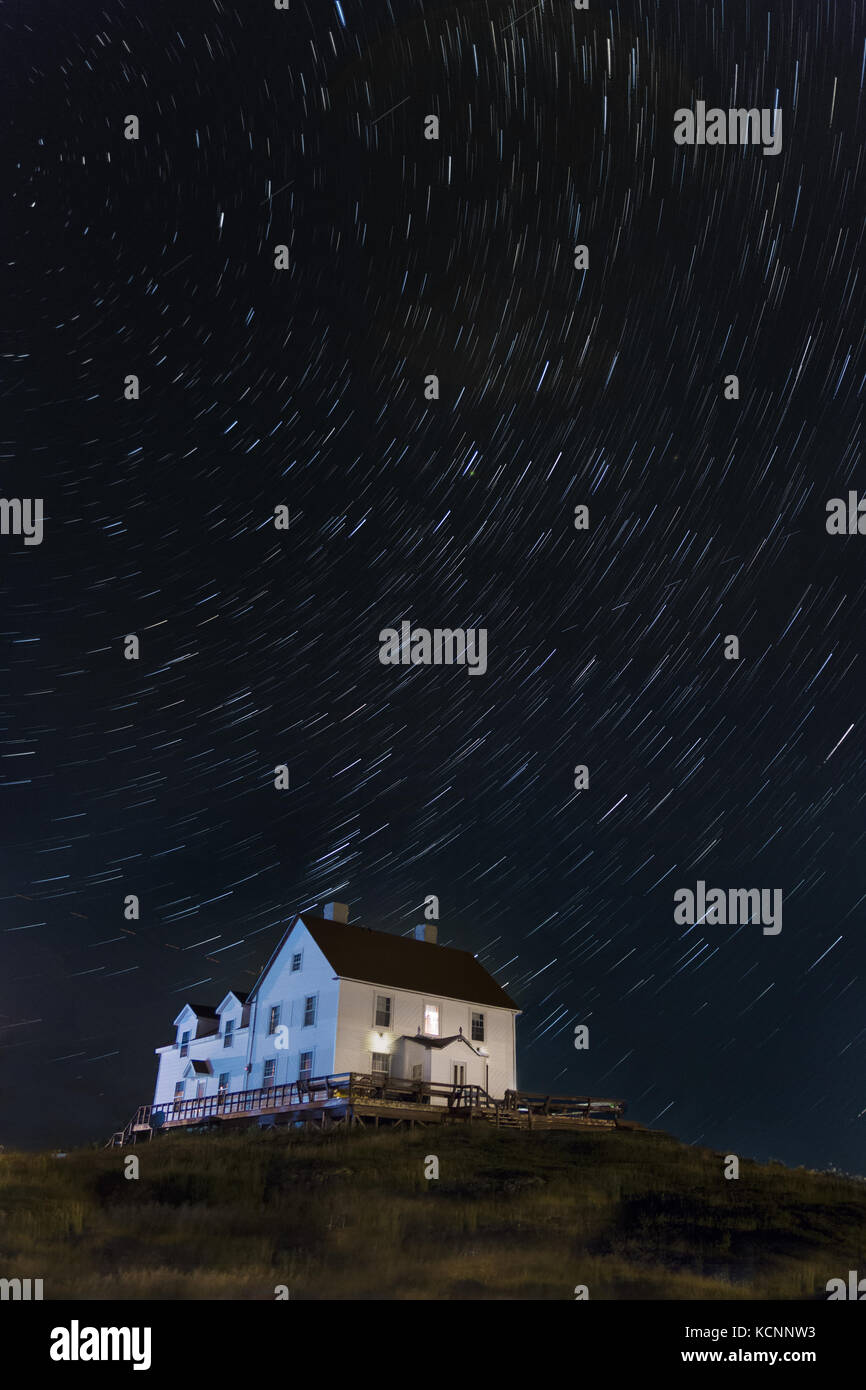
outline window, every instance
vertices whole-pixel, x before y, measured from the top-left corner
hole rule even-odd
[[[233,1041],[233,1034],[236,1020],[230,1019],[225,1021],[224,1030],[224,1048],[227,1048],[231,1046]]]
[[[480,1012],[471,1012],[471,1041],[485,1042],[485,1031],[484,1014]]]
[[[218,1095],[223,1096],[227,1093],[228,1089],[229,1077],[229,1073],[223,1073],[219,1075],[218,1086]]]
[[[280,1023],[280,1018],[281,1006],[278,1004],[271,1007],[269,1016],[268,1033],[275,1034]]]
[[[391,1029],[391,998],[383,995],[376,995],[375,1026],[379,1028]]]
[[[465,1064],[459,1064],[455,1063],[453,1066],[453,1083],[456,1087],[465,1085]]]
[[[307,1081],[312,1077],[313,1057],[313,1053],[310,1051],[300,1053],[299,1064],[299,1075],[298,1079],[302,1081]]]
[[[423,1031],[424,1035],[438,1037],[440,1032],[440,1024],[439,1020],[440,1012],[438,1005],[430,1004],[425,1004],[424,1009],[424,1018]]]
[[[306,1027],[314,1026],[316,1022],[317,1006],[317,996],[310,996],[305,999],[303,1026]]]
[[[188,1056],[189,1050],[190,1031],[182,1032],[181,1038],[180,1055],[183,1057]]]
[[[196,1098],[200,1099],[204,1098],[206,1091],[206,1082],[203,1080],[199,1080],[196,1084]]]
[[[174,1095],[174,1104],[176,1108],[183,1100],[185,1084],[183,1081],[175,1082]]]
[[[263,1085],[265,1089],[274,1085],[276,1063],[275,1059],[265,1060],[263,1072]]]
[[[302,967],[302,952],[300,952],[292,955],[291,972],[296,973],[300,971]]]
[[[390,1058],[389,1054],[375,1052],[371,1054],[372,1058],[372,1065],[371,1070],[374,1075],[388,1075],[390,1068]]]
[[[422,1079],[422,1064],[418,1063],[412,1065],[412,1082],[420,1082]]]

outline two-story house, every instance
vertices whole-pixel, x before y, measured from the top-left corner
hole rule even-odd
[[[515,1018],[520,1009],[472,954],[437,944],[437,927],[430,922],[418,927],[410,938],[348,924],[348,907],[331,902],[321,917],[305,912],[294,919],[249,994],[231,991],[215,1006],[188,1002],[175,1020],[176,1036],[173,1043],[156,1049],[159,1065],[153,1108],[171,1109],[172,1102],[277,1086],[294,1081],[348,1072],[385,1074],[408,1081],[480,1086],[496,1099],[516,1088]]]

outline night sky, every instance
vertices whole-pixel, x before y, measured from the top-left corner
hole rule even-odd
[[[1,535],[0,1142],[25,1147],[103,1140],[152,1095],[156,1058],[182,1005],[249,988],[293,913],[339,899],[363,925],[400,934],[422,920],[425,894],[441,899],[440,942],[472,951],[517,1000],[520,1085],[626,1099],[631,1117],[729,1153],[866,1172],[866,857],[864,723],[866,537],[827,534],[826,502],[862,487],[864,74],[866,7],[858,0],[763,3],[544,1],[309,0],[147,4],[54,0],[0,10],[5,129],[1,495],[45,498],[43,543]],[[677,146],[673,112],[697,103],[783,109],[783,148]],[[382,666],[378,632],[406,620],[419,627],[486,627],[489,668]],[[674,923],[674,891],[707,886],[783,888],[784,930]],[[141,896],[141,920],[123,919],[128,893]],[[140,636],[141,660],[124,660],[125,635]],[[140,376],[141,400],[124,400],[126,375]],[[274,767],[289,765],[290,790],[274,789]],[[589,767],[589,789],[574,791],[574,765]],[[579,1023],[590,1025],[590,1051],[573,1047]],[[439,375],[440,399],[424,400],[426,375]],[[740,400],[724,399],[726,375],[739,376]],[[423,138],[427,115],[440,117],[439,141]],[[290,507],[289,531],[274,529],[276,506]],[[574,269],[575,244],[589,247],[589,269]],[[139,116],[140,139],[124,139],[126,115]],[[276,245],[289,246],[289,270],[274,269]],[[577,505],[590,507],[589,530],[574,529]],[[740,660],[724,659],[727,635],[739,637]]]

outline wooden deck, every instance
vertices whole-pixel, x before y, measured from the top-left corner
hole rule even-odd
[[[141,1105],[127,1126],[113,1135],[106,1146],[124,1145],[153,1137],[154,1132],[194,1127],[258,1125],[314,1125],[321,1128],[387,1125],[396,1128],[479,1121],[495,1127],[541,1131],[590,1127],[611,1129],[625,1112],[624,1101],[508,1090],[502,1099],[493,1099],[482,1087],[416,1082],[381,1074],[353,1072],[298,1081],[253,1091],[243,1091],[170,1103],[162,1108]]]

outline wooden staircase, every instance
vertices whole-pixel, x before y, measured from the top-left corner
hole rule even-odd
[[[140,1106],[125,1128],[115,1132],[105,1144],[104,1148],[122,1147],[130,1143],[136,1143],[140,1137],[146,1136],[149,1141],[153,1136],[153,1128],[150,1122],[151,1106]]]
[[[476,1085],[464,1085],[454,1087],[454,1094],[449,1103],[449,1112],[453,1117],[468,1120],[480,1119],[497,1128],[523,1128],[522,1118],[519,1113],[508,1100],[498,1100],[490,1096],[484,1088]]]

